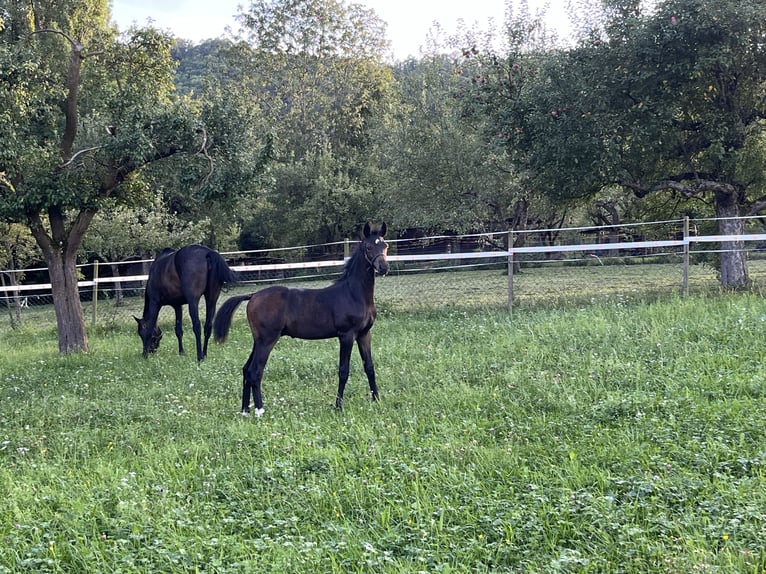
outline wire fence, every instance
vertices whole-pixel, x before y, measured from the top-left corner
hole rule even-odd
[[[746,252],[751,288],[759,292],[766,287],[766,237],[760,217],[745,219],[745,235],[718,237],[716,220],[682,220],[600,227],[588,227],[460,235],[408,237],[389,241],[390,273],[376,282],[376,304],[382,312],[409,312],[448,307],[462,310],[495,308],[526,309],[558,307],[608,301],[652,300],[687,293],[716,293],[720,291],[718,263],[722,253],[733,248]],[[240,273],[242,282],[226,289],[221,300],[231,294],[254,291],[276,283],[306,287],[323,287],[339,277],[354,241],[278,249],[223,253],[232,268]],[[86,318],[95,327],[123,326],[142,314],[145,279],[151,260],[80,264],[80,296]],[[0,332],[25,323],[55,325],[51,291],[46,269],[0,270]],[[166,306],[160,314],[160,325],[173,325],[173,310]]]

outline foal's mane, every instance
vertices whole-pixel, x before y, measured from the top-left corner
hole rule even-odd
[[[364,241],[363,240],[358,243],[357,247],[351,256],[344,265],[343,273],[335,281],[335,284],[346,280],[357,272],[358,266],[366,264],[363,252],[363,245]]]

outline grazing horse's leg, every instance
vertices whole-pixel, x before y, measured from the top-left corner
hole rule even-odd
[[[178,343],[178,351],[180,355],[184,355],[183,338],[182,313],[183,308],[182,305],[175,305],[173,306],[175,313],[175,333],[177,337]]]
[[[221,290],[218,290],[217,292],[205,294],[206,314],[204,329],[204,344],[202,353],[203,357],[206,357],[208,348],[208,343],[212,332],[216,303]]]
[[[187,298],[190,318],[191,318],[192,326],[195,337],[197,356],[198,362],[203,360],[204,358],[201,341],[201,326],[199,316],[199,298]]]
[[[252,351],[248,360],[243,368],[243,380],[242,413],[249,412],[250,391],[252,390],[256,416],[261,416],[264,412],[262,395],[261,390],[261,383],[265,368],[266,363],[272,350],[278,339],[268,343],[259,340],[255,340]]]
[[[371,350],[371,333],[369,330],[358,336],[357,341],[358,348],[363,364],[368,381],[372,400],[377,401],[379,397],[378,389],[376,383],[374,367]]]
[[[354,341],[353,333],[348,333],[339,336],[340,349],[338,375],[339,377],[339,384],[335,404],[336,409],[342,409],[344,390],[349,376],[350,366],[350,358]]]

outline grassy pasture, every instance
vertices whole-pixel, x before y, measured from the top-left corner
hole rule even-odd
[[[92,332],[90,353],[61,358],[52,328],[27,323],[0,341],[0,572],[764,572],[766,568],[766,455],[764,339],[766,332],[766,302],[755,294],[667,299],[653,303],[617,300],[574,308],[514,312],[448,309],[405,313],[385,309],[374,329],[373,346],[383,401],[369,403],[361,365],[355,354],[343,413],[333,411],[338,343],[281,340],[268,365],[264,384],[265,414],[261,419],[237,416],[242,367],[250,348],[250,335],[240,308],[228,344],[214,347],[204,364],[176,355],[173,331],[168,329],[159,354],[143,361],[133,325],[126,322]]]

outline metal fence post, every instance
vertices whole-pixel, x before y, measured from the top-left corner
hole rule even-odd
[[[689,266],[689,218],[687,215],[684,219],[683,238],[684,236],[683,255],[683,295],[686,296],[689,294],[688,280]]]

